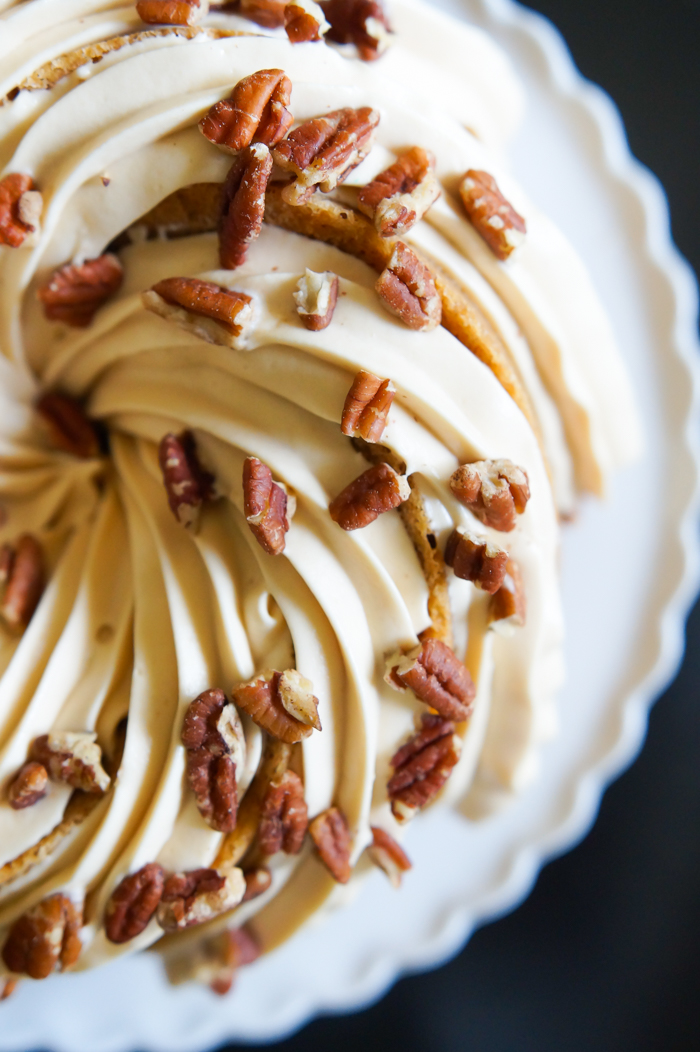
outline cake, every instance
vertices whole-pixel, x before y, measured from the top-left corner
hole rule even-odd
[[[626,375],[591,281],[565,238],[514,182],[503,153],[522,113],[522,92],[504,56],[485,35],[415,0],[395,0],[387,11],[373,0],[244,0],[211,8],[202,0],[43,0],[38,28],[38,0],[0,1],[0,320],[2,423],[0,430],[0,983],[83,970],[152,946],[162,951],[172,980],[198,979],[225,993],[237,968],[268,952],[346,895],[378,866],[397,886],[411,865],[400,839],[416,813],[458,802],[471,821],[485,820],[536,776],[539,747],[556,732],[556,704],[564,673],[557,561],[560,529],[584,493],[602,496],[610,476],[637,454],[638,426]]]

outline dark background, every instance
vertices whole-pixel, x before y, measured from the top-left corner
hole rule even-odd
[[[606,792],[595,827],[578,848],[545,867],[531,896],[515,913],[478,931],[455,961],[430,974],[402,979],[378,1005],[351,1017],[318,1019],[292,1038],[270,1048],[284,1052],[400,1050],[406,1052],[692,1052],[700,1046],[700,605],[688,621],[688,652],[679,677],[651,712],[647,742],[638,761]],[[675,241],[700,273],[700,0],[544,0],[528,5],[550,18],[561,30],[581,71],[608,91],[621,110],[633,153],[659,176],[669,196]]]

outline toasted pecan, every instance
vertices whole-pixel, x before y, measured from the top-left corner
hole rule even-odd
[[[387,683],[399,689],[410,688],[419,699],[432,707],[444,718],[459,722],[468,718],[471,713],[476,692],[474,684],[468,671],[449,646],[436,638],[428,638],[407,653],[399,652],[387,659]]]
[[[208,140],[233,152],[240,151],[255,141],[271,147],[284,137],[293,122],[292,114],[287,108],[290,101],[292,84],[282,69],[264,69],[249,75],[236,84],[229,98],[216,103],[199,123],[200,131]]]
[[[365,527],[377,519],[379,515],[396,508],[410,496],[410,487],[405,476],[400,475],[387,463],[379,463],[368,469],[352,482],[332,500],[329,506],[329,512],[333,520],[346,531],[351,531]]]
[[[339,277],[330,271],[322,272],[314,272],[308,268],[298,282],[294,296],[297,312],[304,326],[311,331],[321,331],[331,323],[337,302],[339,287]]]
[[[430,152],[420,147],[414,146],[400,156],[396,162],[378,175],[360,191],[358,198],[358,208],[373,221],[377,232],[383,237],[401,236],[407,232],[419,221],[441,194],[441,189],[434,172],[436,159]]]
[[[331,27],[326,34],[328,40],[342,44],[354,44],[357,48],[359,56],[364,61],[375,61],[386,49],[389,42],[390,26],[383,4],[377,0],[320,0],[320,5]]]
[[[401,883],[403,874],[412,868],[412,863],[403,849],[391,835],[380,827],[372,826],[373,841],[368,849],[368,853],[374,864],[383,870],[389,879],[393,887],[398,888]]]
[[[33,761],[29,761],[22,766],[10,785],[8,791],[8,801],[13,810],[21,810],[34,805],[45,796],[48,790],[49,777],[46,768],[40,763]]]
[[[272,471],[256,457],[248,457],[244,463],[243,474],[244,514],[251,531],[260,545],[268,554],[277,555],[283,552],[286,544],[285,535],[289,530],[290,526],[289,520],[294,509],[284,489],[272,480]]]
[[[31,177],[20,173],[9,173],[0,182],[0,245],[11,247],[20,247],[30,233],[37,228],[42,208],[42,199]]]
[[[333,806],[315,817],[309,825],[309,832],[322,861],[337,882],[343,884],[348,882],[352,874],[352,868],[350,864],[350,856],[352,840],[346,818],[338,807]]]
[[[232,693],[235,704],[250,716],[256,724],[273,737],[290,744],[300,741],[311,734],[314,727],[320,730],[317,712],[318,701],[310,692],[311,684],[292,669],[281,672],[269,670],[261,673],[248,682],[236,686]],[[294,714],[289,710],[293,707],[290,697],[298,702]],[[301,687],[298,680],[303,680]]]
[[[499,629],[522,627],[526,622],[527,604],[523,581],[519,566],[515,560],[509,559],[506,566],[506,572],[500,587],[492,596],[490,601],[488,617],[491,624],[497,623]]]
[[[526,233],[526,223],[502,194],[495,179],[488,172],[470,169],[465,175],[460,185],[460,193],[465,210],[472,224],[500,260],[506,260],[523,241]]]
[[[267,28],[279,28],[284,26],[285,16],[284,14],[287,0],[239,0],[238,7],[238,13],[254,22]]]
[[[33,534],[23,534],[14,545],[3,546],[3,554],[5,585],[0,608],[0,619],[10,632],[21,632],[27,627],[41,598],[44,589],[45,579],[43,550]]]
[[[207,342],[244,350],[254,320],[254,314],[251,297],[244,293],[196,278],[184,277],[173,277],[158,282],[153,288],[142,293],[142,301],[146,308]]]
[[[45,979],[57,969],[64,971],[76,963],[82,948],[80,930],[82,923],[82,911],[65,894],[54,894],[28,910],[12,925],[2,951],[2,958],[7,968],[14,973],[27,975],[34,979]]]
[[[267,146],[259,141],[243,149],[233,164],[224,184],[221,213],[218,226],[220,263],[224,269],[234,269],[244,262],[248,247],[260,235],[265,209],[265,193],[272,169],[272,157]]]
[[[171,874],[165,881],[161,898],[156,911],[156,918],[160,927],[167,932],[177,931],[203,923],[237,906],[243,899],[246,889],[246,881],[241,869],[233,868],[224,875],[213,869],[201,869],[184,873]]]
[[[177,436],[170,433],[164,436],[159,445],[159,462],[170,508],[178,522],[187,527],[197,524],[202,504],[214,496],[214,477],[201,466],[197,454],[195,440],[192,432],[186,431]]]
[[[397,316],[411,329],[422,331],[431,331],[440,324],[442,315],[441,299],[429,267],[418,258],[413,250],[400,240],[395,246],[390,261],[376,282],[375,287],[386,308]]]
[[[245,738],[235,706],[227,702],[224,692],[218,689],[211,689],[203,692],[189,705],[185,717],[181,738],[186,751],[186,775],[202,818],[215,830],[228,833],[235,829],[238,805],[237,774],[241,772],[245,759]]]
[[[35,409],[48,431],[52,444],[58,448],[76,457],[87,459],[98,456],[100,451],[99,436],[95,425],[88,417],[82,405],[78,400],[58,391],[48,391],[35,402]]]
[[[517,515],[524,512],[530,496],[529,483],[527,473],[507,459],[480,461],[462,465],[450,476],[450,487],[454,495],[486,525],[503,532],[510,532],[515,528]]]
[[[120,944],[130,941],[143,932],[155,914],[162,895],[165,879],[163,868],[157,863],[148,863],[136,872],[123,878],[114,890],[107,904],[104,920],[105,932],[108,940],[116,944]]]
[[[259,847],[263,854],[270,856],[282,850],[287,854],[296,854],[301,850],[308,825],[308,812],[305,800],[303,783],[297,774],[289,770],[279,779],[270,783],[263,800],[258,838]]]
[[[454,723],[439,715],[423,714],[420,728],[396,753],[390,762],[395,771],[387,786],[387,791],[391,804],[392,812],[398,821],[406,821],[435,797],[447,780],[458,760],[461,752],[461,739],[454,734]]]
[[[445,551],[445,560],[448,566],[452,567],[457,577],[470,581],[478,587],[492,595],[499,590],[504,581],[508,559],[508,553],[483,537],[468,532],[460,528],[456,528],[448,539]]]
[[[341,421],[341,430],[344,435],[363,439],[367,442],[374,443],[381,441],[387,422],[388,414],[393,403],[395,389],[391,381],[387,379],[383,380],[374,374],[365,370],[359,370],[355,377],[344,404]]]
[[[61,731],[40,736],[32,744],[30,751],[30,759],[44,766],[52,780],[61,782],[88,794],[103,794],[110,785],[110,778],[102,765],[102,751],[96,740],[97,736],[96,732],[71,732]]]
[[[295,0],[286,4],[284,11],[284,22],[287,35],[291,43],[295,44],[321,41],[329,26],[321,8],[314,0]]]
[[[208,13],[209,5],[209,0],[138,0],[136,7],[137,12],[142,21],[148,24],[182,26],[191,26],[196,24]]]
[[[44,314],[48,320],[59,321],[73,327],[86,327],[90,325],[96,312],[120,289],[123,279],[123,269],[116,255],[108,253],[79,264],[68,264],[56,270],[48,281],[38,288],[37,294],[44,306]]]

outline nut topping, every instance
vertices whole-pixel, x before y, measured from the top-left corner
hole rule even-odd
[[[211,828],[227,834],[235,828],[238,808],[237,777],[245,762],[245,740],[242,727],[235,706],[227,702],[224,692],[218,689],[203,691],[188,707],[182,729],[182,741],[186,751],[186,770],[188,782],[195,797],[199,813]]]
[[[270,856],[282,851],[290,855],[298,853],[301,849],[308,825],[308,813],[304,795],[304,787],[298,775],[288,770],[281,778],[270,783],[266,791],[262,806],[258,838],[259,847],[263,854]]]
[[[256,724],[273,737],[290,744],[300,741],[310,735],[315,724],[310,720],[311,711],[318,703],[316,698],[308,699],[306,688],[300,706],[306,710],[307,718],[303,721],[290,713],[282,700],[282,692],[285,692],[288,707],[292,695],[299,697],[298,688],[294,675],[296,670],[288,670],[282,673],[269,670],[263,672],[247,683],[241,684],[234,688],[232,693],[235,704],[250,716]],[[311,688],[308,680],[303,680],[307,685]]]
[[[397,507],[410,497],[410,487],[405,476],[401,476],[387,463],[380,463],[369,468],[343,490],[329,505],[329,512],[333,520],[346,531],[350,531],[365,527],[377,519],[379,515]]]
[[[429,638],[406,654],[399,652],[388,659],[386,681],[397,689],[404,690],[409,687],[419,699],[432,707],[446,719],[461,722],[470,716],[476,691],[468,670],[447,645],[438,639]]]
[[[0,586],[5,583],[4,595],[0,604],[0,617],[6,628],[12,632],[21,632],[27,627],[40,600],[44,587],[44,562],[42,550],[37,540],[30,534],[25,534],[20,537],[15,546],[4,545],[0,554],[0,561],[2,568],[0,575]]]
[[[196,525],[202,504],[214,496],[213,484],[214,480],[213,476],[204,470],[198,460],[194,436],[188,430],[177,436],[171,433],[164,436],[159,445],[159,462],[170,507],[176,519],[185,527]]]
[[[460,184],[460,193],[464,207],[473,226],[500,260],[506,260],[511,254],[524,240],[526,232],[526,222],[514,209],[501,192],[495,179],[487,172],[469,169]]]
[[[413,817],[416,811],[424,806],[435,797],[446,781],[459,758],[462,746],[461,739],[454,734],[454,724],[440,715],[423,714],[421,728],[394,756],[390,762],[396,771],[386,786],[394,816],[400,821],[406,821]]]
[[[190,26],[194,25],[208,13],[209,0],[138,0],[136,7],[137,12],[142,21],[148,24]]]
[[[215,945],[223,951],[220,955],[224,958],[219,964],[216,975],[211,979],[210,986],[213,992],[221,996],[227,994],[232,988],[236,972],[239,968],[254,962],[260,955],[260,949],[256,941],[245,926],[240,928],[230,930],[217,937]]]
[[[208,342],[241,350],[245,349],[254,319],[254,314],[251,297],[242,292],[226,288],[213,283],[194,278],[177,277],[163,280],[142,294],[143,305],[149,310],[170,321],[174,322],[187,331]]]
[[[325,329],[331,322],[338,298],[339,282],[338,276],[329,271],[318,273],[307,268],[304,276],[298,281],[294,297],[297,311],[304,326],[311,331],[319,331]]]
[[[525,593],[520,570],[518,564],[513,560],[509,559],[506,568],[506,573],[501,586],[492,596],[489,609],[489,623],[493,624],[499,630],[521,627],[525,624],[527,606]]]
[[[9,804],[14,810],[20,810],[34,805],[45,796],[48,790],[48,773],[45,767],[37,762],[32,761],[24,764],[10,785],[8,792]]]
[[[476,586],[492,595],[499,590],[504,581],[508,559],[508,553],[480,536],[466,532],[461,528],[456,528],[449,537],[445,550],[445,563],[454,569],[455,575],[459,578],[473,582]]]
[[[311,681],[303,676],[295,669],[289,669],[282,673],[279,683],[279,692],[281,703],[287,712],[302,723],[311,726],[319,732],[322,728],[318,713],[318,700],[313,694],[313,685]]]
[[[289,519],[293,513],[294,508],[284,489],[272,480],[272,473],[269,467],[254,457],[248,457],[244,463],[243,474],[244,513],[251,531],[264,551],[271,555],[281,554],[285,548],[285,535],[289,528]]]
[[[95,314],[111,296],[117,292],[123,282],[123,269],[117,257],[111,254],[106,254],[79,264],[68,264],[56,270],[48,282],[38,288],[37,295],[44,305],[44,314],[48,320],[59,321],[74,327],[87,327],[92,321]]]
[[[55,391],[44,394],[35,404],[35,409],[47,428],[52,444],[58,448],[74,456],[84,459],[88,459],[99,455],[100,449],[98,434],[95,426],[86,414],[80,402],[70,396]]]
[[[314,818],[309,826],[309,831],[321,859],[337,883],[346,884],[352,875],[352,869],[350,863],[351,838],[347,822],[339,808],[331,807]]]
[[[287,3],[284,12],[284,23],[288,38],[292,44],[320,41],[329,28],[329,24],[326,20],[319,5],[312,0],[295,0],[295,2]]]
[[[73,788],[91,794],[100,794],[105,792],[110,784],[109,776],[102,766],[102,750],[96,742],[97,736],[96,732],[70,732],[64,731],[51,733],[37,738],[31,746],[30,759],[44,766],[52,780],[65,783]]]
[[[271,147],[284,137],[293,122],[293,116],[287,108],[290,101],[292,84],[282,69],[259,70],[244,78],[236,84],[229,98],[216,103],[199,123],[200,130],[209,141],[233,152],[241,150],[255,141]]]
[[[389,263],[376,282],[375,287],[385,306],[389,311],[395,314],[411,329],[422,331],[431,331],[439,325],[442,317],[442,303],[430,270],[407,245],[399,241],[395,246]]]
[[[357,109],[344,108],[307,121],[291,132],[273,149],[273,158],[281,169],[295,176],[294,180],[282,190],[282,197],[289,204],[303,204],[319,186],[322,191],[328,192],[344,181],[350,173],[369,153],[380,117],[379,112],[369,107]]]
[[[203,923],[236,906],[242,901],[246,890],[246,881],[241,869],[233,868],[224,876],[214,869],[200,869],[184,873],[173,874],[166,879],[156,913],[158,923],[165,932],[177,931]]]
[[[149,863],[136,872],[125,877],[114,890],[107,904],[104,921],[107,939],[116,944],[126,943],[142,933],[156,912],[164,888],[164,871],[158,863]]]
[[[361,190],[358,199],[358,208],[373,221],[378,232],[383,238],[404,235],[419,221],[441,194],[441,188],[434,173],[435,159],[431,153],[415,145]]]
[[[29,234],[33,232],[38,225],[42,209],[42,198],[30,176],[18,173],[10,173],[0,181],[0,245],[15,247],[21,246]]]
[[[7,968],[14,973],[27,975],[36,980],[45,979],[56,970],[65,971],[77,961],[82,948],[80,933],[82,922],[82,911],[65,895],[56,893],[25,912],[12,926],[2,952],[2,958]]]
[[[403,874],[412,868],[412,863],[398,842],[383,829],[372,826],[371,830],[373,835],[372,845],[368,848],[368,853],[373,862],[386,873],[393,887],[400,888]]]
[[[374,61],[386,50],[389,42],[390,26],[382,4],[376,0],[321,0],[320,5],[331,27],[326,36],[327,40],[342,44],[353,44],[357,47],[360,58],[365,61]]]
[[[18,980],[13,979],[9,979],[3,981],[0,985],[0,1003],[10,998],[16,991],[18,984]]]
[[[244,873],[246,888],[242,901],[245,902],[251,901],[265,893],[271,885],[272,881],[272,876],[270,870],[264,866],[259,866]]]
[[[346,398],[341,419],[341,432],[350,437],[358,437],[372,443],[380,442],[387,423],[388,414],[393,403],[395,388],[389,379],[384,380],[370,372],[361,369],[356,375]]]
[[[516,524],[516,515],[524,512],[530,496],[528,477],[525,471],[506,459],[481,461],[462,465],[450,477],[450,488],[459,501],[463,504],[486,525],[503,532],[511,532]]]
[[[245,261],[248,246],[257,239],[261,231],[265,208],[265,193],[272,169],[272,158],[267,146],[259,142],[246,147],[232,165],[224,185],[221,212],[218,225],[219,239],[219,253],[221,266],[226,269],[235,269]]]
[[[285,22],[285,9],[287,0],[239,0],[238,13],[254,22],[267,28],[278,28],[283,26]]]

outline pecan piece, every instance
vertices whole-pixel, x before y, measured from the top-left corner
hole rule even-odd
[[[395,314],[411,329],[422,331],[431,331],[439,325],[442,317],[442,303],[430,270],[405,243],[398,241],[395,246],[390,261],[377,280],[375,287],[385,306],[389,311]]]
[[[518,564],[514,560],[508,559],[505,575],[501,586],[492,596],[489,608],[489,623],[493,624],[497,623],[499,630],[524,626],[526,619],[527,603],[522,578]]]
[[[339,44],[354,44],[357,48],[359,56],[363,61],[374,61],[387,49],[391,30],[383,4],[374,0],[320,0],[320,5],[331,27],[326,35],[326,39]]]
[[[96,742],[97,736],[96,732],[67,732],[63,731],[44,735],[36,739],[31,746],[30,759],[44,766],[52,780],[62,782],[74,788],[90,794],[100,794],[106,791],[110,783],[110,777],[101,765],[102,755],[100,746]]]
[[[44,900],[24,913],[12,926],[2,952],[2,959],[9,970],[17,974],[25,974],[34,979],[45,979],[57,969],[63,971],[72,966],[78,959],[82,946],[79,932],[82,925],[82,911],[64,894],[55,894]]]
[[[45,394],[39,398],[35,404],[36,411],[44,423],[54,446],[76,457],[87,459],[98,456],[100,451],[99,437],[95,426],[86,414],[80,402],[70,396],[54,391]]]
[[[15,247],[21,246],[29,234],[34,232],[38,224],[42,209],[42,198],[30,176],[18,173],[10,173],[0,181],[0,245]]]
[[[282,197],[289,204],[302,204],[319,188],[327,193],[344,181],[350,173],[369,153],[380,117],[379,112],[367,106],[357,109],[344,108],[307,121],[291,132],[273,149],[273,158],[278,166],[296,178],[282,190]]]
[[[198,459],[194,437],[191,432],[186,431],[177,436],[171,433],[164,436],[159,445],[159,462],[170,508],[178,522],[187,527],[197,523],[202,504],[214,496],[214,477],[203,469]]]
[[[161,898],[156,911],[157,922],[164,931],[170,932],[180,930],[203,923],[238,905],[243,899],[246,889],[246,883],[242,870],[234,866],[225,876],[214,869],[203,869],[170,875],[165,881]]]
[[[341,421],[341,432],[350,437],[359,437],[368,442],[375,443],[380,441],[386,427],[388,414],[393,403],[395,388],[389,379],[384,380],[368,371],[360,370],[356,375],[344,403]]]
[[[220,961],[217,973],[210,981],[210,986],[214,993],[223,996],[231,990],[238,969],[254,962],[259,957],[261,952],[258,943],[245,927],[228,930],[217,938],[218,942]]]
[[[297,0],[286,4],[284,11],[284,23],[288,38],[292,44],[320,41],[330,27],[324,16],[322,9],[314,0]]]
[[[420,730],[403,746],[397,751],[391,761],[395,771],[387,786],[387,790],[394,816],[400,821],[405,821],[413,817],[416,811],[433,799],[445,783],[460,756],[462,744],[460,738],[454,734],[454,723],[439,715],[423,714]]]
[[[435,160],[433,154],[415,145],[361,190],[358,199],[359,210],[372,219],[379,234],[384,238],[403,235],[419,221],[441,194],[441,189],[434,172]]]
[[[282,69],[268,69],[258,71],[240,80],[235,86],[229,98],[216,103],[199,123],[200,132],[211,142],[233,152],[240,151],[255,141],[271,147],[284,137],[293,122],[293,116],[287,108],[290,101],[292,84]]]
[[[18,980],[14,979],[7,979],[9,980],[4,980],[0,986],[0,1003],[10,998],[15,992],[18,986]]]
[[[30,534],[23,534],[14,546],[8,545],[3,546],[2,557],[5,588],[0,607],[0,617],[8,630],[15,632],[20,632],[27,627],[36,609],[44,589],[45,578],[43,553],[38,541]]]
[[[372,826],[373,841],[367,852],[374,863],[383,870],[394,888],[400,887],[403,874],[412,868],[412,863],[398,842],[388,833],[379,827]]]
[[[506,260],[511,254],[524,240],[526,232],[526,223],[502,194],[495,179],[487,172],[469,169],[460,184],[460,193],[464,207],[472,224],[494,253],[501,260]]]
[[[329,271],[318,273],[307,268],[304,276],[298,281],[294,297],[297,312],[304,326],[311,331],[319,331],[325,329],[331,322],[337,302],[339,286],[338,276]]]
[[[241,684],[234,688],[232,695],[236,705],[250,716],[256,724],[273,737],[290,744],[295,743],[310,735],[314,727],[313,718],[318,719],[315,709],[318,703],[312,695],[310,707],[305,696],[304,701],[308,716],[304,721],[289,712],[289,696],[297,696],[297,689],[294,677],[295,670],[288,670],[281,672],[269,670],[261,673],[249,682]],[[287,706],[283,701],[283,691],[287,698]],[[303,681],[310,685],[308,680]],[[307,711],[313,709],[313,713]]]
[[[314,818],[309,825],[309,831],[321,859],[331,874],[338,883],[344,884],[348,882],[352,874],[350,862],[351,838],[346,818],[338,807],[331,807]]]
[[[208,13],[209,0],[137,0],[136,9],[139,16],[144,23],[166,25],[191,26],[195,24]]]
[[[283,552],[286,544],[285,535],[290,527],[289,520],[294,510],[293,504],[283,488],[272,480],[272,473],[269,467],[254,457],[248,457],[244,463],[243,474],[244,514],[251,531],[264,551],[271,555],[277,555]]]
[[[210,827],[227,834],[236,827],[238,801],[236,772],[241,770],[245,762],[245,740],[242,727],[235,706],[227,702],[224,692],[218,688],[203,691],[188,707],[184,721],[181,739],[186,751],[186,775],[200,814]]]
[[[478,587],[492,595],[499,590],[504,581],[508,559],[507,552],[482,537],[467,532],[460,528],[455,528],[448,539],[445,551],[445,563],[453,568],[456,576],[462,579],[470,581]]]
[[[265,893],[271,885],[272,881],[272,876],[270,870],[264,866],[259,866],[251,870],[245,871],[244,875],[246,887],[242,902],[246,902],[251,901]]]
[[[245,261],[248,246],[260,235],[265,209],[265,193],[272,169],[272,157],[267,146],[259,141],[245,148],[233,164],[224,184],[221,213],[218,226],[220,263],[224,269],[234,269]]]
[[[377,519],[379,515],[397,507],[409,498],[411,490],[406,477],[400,475],[387,463],[378,463],[364,472],[330,502],[329,511],[332,519],[346,531],[350,531],[365,527]]]
[[[163,280],[142,294],[143,305],[149,310],[170,321],[207,342],[241,350],[245,349],[254,319],[254,312],[251,297],[242,292],[226,288],[213,283],[194,278],[176,277]]]
[[[108,253],[94,259],[88,260],[81,264],[68,264],[56,270],[48,281],[37,289],[37,295],[44,305],[44,313],[47,319],[61,322],[74,327],[87,327],[92,321],[95,314],[111,296],[117,292],[123,282],[123,269],[116,256]]]
[[[164,888],[164,870],[158,863],[148,863],[136,872],[125,877],[114,890],[107,904],[104,920],[105,932],[108,940],[116,944],[126,943],[142,933],[156,912]]]
[[[397,689],[404,690],[409,687],[419,699],[432,707],[446,719],[461,722],[470,716],[476,691],[468,670],[446,643],[434,638],[428,638],[406,654],[399,652],[388,659],[386,681]]]
[[[284,26],[285,20],[284,14],[287,0],[239,0],[238,13],[254,22],[267,28],[279,28]]]
[[[48,790],[48,772],[42,764],[31,761],[24,764],[10,785],[8,791],[9,805],[16,810],[24,809],[34,805],[45,796]]]
[[[503,532],[511,532],[516,524],[516,515],[524,512],[530,496],[529,482],[526,472],[506,459],[482,461],[461,465],[450,478],[449,482],[453,495],[486,525]]]
[[[262,806],[258,838],[259,847],[263,854],[270,856],[282,851],[290,855],[298,853],[302,847],[308,824],[308,812],[305,800],[303,783],[297,774],[288,770],[281,778],[270,783],[266,791]]]

